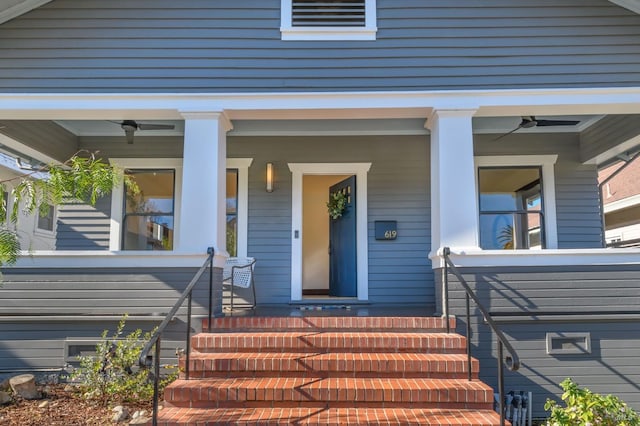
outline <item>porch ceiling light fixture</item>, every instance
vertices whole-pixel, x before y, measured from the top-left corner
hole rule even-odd
[[[274,174],[273,163],[269,162],[267,163],[266,164],[266,192],[270,193],[273,192],[274,188],[273,183],[274,185]]]

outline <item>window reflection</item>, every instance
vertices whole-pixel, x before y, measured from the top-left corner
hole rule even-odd
[[[478,172],[480,217],[480,243],[482,249],[519,249],[544,248],[542,184],[540,167],[511,167],[509,168],[480,168]]]
[[[237,256],[237,246],[238,196],[238,169],[227,169],[226,176],[226,221],[227,225],[226,234],[226,249],[230,256]]]
[[[126,172],[137,185],[138,192],[126,186],[125,211],[123,222],[123,250],[172,250],[173,246],[174,224],[174,197],[175,175],[174,170],[127,170]]]

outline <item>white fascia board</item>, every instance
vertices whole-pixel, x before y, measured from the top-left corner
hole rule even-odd
[[[556,249],[534,250],[458,250],[452,246],[450,258],[457,267],[529,267],[562,266],[614,265],[640,265],[640,249],[623,248],[617,249]],[[441,253],[430,252],[429,256],[433,269],[443,267]]]
[[[376,116],[393,116],[393,111],[401,111],[404,118],[424,117],[433,109],[478,109],[475,117],[532,115],[567,115],[640,114],[640,87],[611,88],[451,91],[432,91],[416,92],[404,91],[380,92],[286,93],[250,94],[242,93],[208,94],[0,94],[0,119],[49,119],[53,120],[76,119],[167,119],[180,120],[184,118],[179,111],[189,110],[210,111],[225,111],[230,119],[317,118],[335,117],[344,118],[362,118],[370,112],[383,112]],[[271,116],[264,113],[273,111]]]
[[[640,14],[640,0],[610,0],[610,2],[639,14]]]
[[[0,11],[0,24],[8,21],[14,18],[22,15],[47,3],[48,3],[52,0],[26,0],[24,1],[20,1],[6,9]]]
[[[2,267],[7,269],[28,268],[76,268],[80,269],[97,268],[138,268],[142,267],[165,268],[188,267],[200,268],[208,256],[204,253],[177,253],[173,251],[122,251],[118,252],[112,251],[22,251],[18,260],[13,266],[6,265]],[[222,253],[214,255],[214,266],[223,268],[226,258]]]
[[[608,213],[639,205],[640,205],[640,194],[632,196],[613,202],[604,205],[604,213]]]

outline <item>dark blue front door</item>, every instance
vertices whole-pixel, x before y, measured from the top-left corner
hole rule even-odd
[[[356,226],[356,183],[355,176],[352,176],[330,187],[330,195],[336,192],[342,192],[346,197],[346,206],[342,216],[335,219],[329,218],[330,224],[329,246],[330,258],[329,295],[339,297],[357,297],[357,279]]]

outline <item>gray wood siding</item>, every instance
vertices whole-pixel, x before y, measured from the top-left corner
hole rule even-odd
[[[69,203],[58,206],[58,216],[56,236],[56,250],[109,250],[110,233],[111,195],[100,198],[94,206],[78,203]]]
[[[160,323],[161,319],[171,308],[195,273],[198,268],[93,268],[89,270],[69,269],[25,269],[11,268],[3,270],[3,286],[0,292],[0,370],[57,368],[65,366],[64,349],[66,339],[98,339],[104,329],[114,330],[119,318],[125,313],[131,316],[127,328],[149,330]],[[169,363],[176,346],[184,346],[186,302],[169,328],[165,338],[163,356]],[[208,274],[206,271],[194,291],[193,314],[201,318],[206,316],[208,301]],[[215,269],[214,282],[221,280],[221,269]],[[197,331],[202,326],[197,320],[192,325]]]
[[[640,135],[640,116],[636,115],[609,115],[600,120],[592,126],[585,130],[580,136],[581,156],[581,161],[587,161],[628,140]]]
[[[280,0],[211,1],[187,0],[178,3],[170,0],[56,0],[0,26],[0,92],[227,92],[401,90],[628,86],[640,85],[640,16],[605,0],[464,0],[458,1],[378,0],[377,41],[281,41],[280,36]]]
[[[555,168],[555,182],[558,237],[558,245],[560,249],[581,248],[594,248],[602,246],[602,226],[597,183],[597,169],[595,165],[583,165],[579,157],[579,138],[577,134],[566,134],[530,134],[512,135],[495,141],[495,135],[475,135],[475,155],[548,155],[557,154],[558,158]]]
[[[430,249],[429,167],[428,138],[420,136],[365,136],[359,137],[236,137],[229,141],[228,157],[250,157],[255,160],[249,170],[249,235],[248,254],[258,259],[256,268],[258,303],[286,303],[290,302],[291,264],[291,173],[288,168],[287,163],[324,162],[373,162],[368,177],[369,299],[374,303],[434,304],[433,276],[427,255]],[[375,220],[397,220],[399,236],[396,241],[375,241],[373,228]],[[275,167],[275,191],[267,194],[264,187],[265,162],[273,162]]]
[[[640,314],[639,265],[610,266],[499,268],[462,268],[465,279],[492,314],[517,350],[523,365],[519,372],[507,372],[505,376],[506,389],[533,391],[534,415],[541,418],[545,415],[543,405],[547,398],[559,399],[560,389],[558,384],[568,376],[595,392],[618,395],[637,409],[640,408],[640,367],[637,362],[637,354],[640,349]],[[472,304],[472,352],[481,362],[481,378],[496,388],[496,340],[487,325],[479,321],[479,313]],[[546,354],[546,333],[590,333],[592,353],[578,354]],[[458,317],[458,331],[463,333],[467,323],[464,314],[464,292],[454,276],[450,275],[451,312]],[[440,278],[440,270],[435,275]]]

